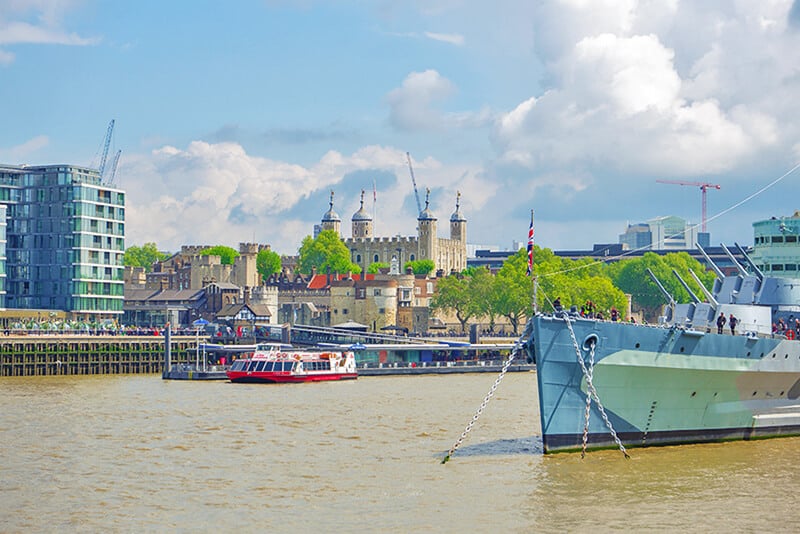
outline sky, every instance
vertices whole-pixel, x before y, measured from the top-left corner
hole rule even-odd
[[[701,223],[701,188],[656,182],[662,180],[720,185],[706,194],[712,244],[753,244],[753,221],[792,215],[799,208],[800,162],[800,0],[723,1],[639,0],[419,0],[295,0],[176,1],[0,0],[0,163],[38,165],[64,163],[98,167],[109,122],[115,120],[109,158],[122,151],[113,184],[127,192],[126,246],[155,242],[161,250],[174,252],[186,244],[268,243],[281,254],[293,254],[327,210],[331,191],[346,237],[363,189],[377,236],[416,235],[417,204],[406,153],[410,154],[421,205],[430,189],[430,208],[439,220],[439,237],[449,237],[449,220],[459,191],[469,243],[507,249],[526,240],[531,210],[535,210],[536,244],[558,250],[590,249],[594,243],[615,243],[628,225],[670,214]]]

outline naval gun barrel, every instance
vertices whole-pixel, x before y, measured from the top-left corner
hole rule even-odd
[[[763,282],[764,277],[763,273],[753,261],[742,247],[736,242],[733,243],[737,248],[739,252],[745,259],[748,265],[754,273],[760,282]]]
[[[725,278],[724,274],[714,262],[713,262],[704,249],[698,242],[696,246],[699,251],[704,258],[708,266],[713,270],[717,277],[717,278],[721,280]]]
[[[654,274],[650,268],[647,268],[647,272],[653,281],[657,286],[668,301],[670,306],[675,306],[676,302],[670,294],[664,287],[658,279]]]
[[[735,267],[741,276],[746,277],[748,273],[731,252],[725,245],[721,243],[721,247]]]
[[[718,302],[711,292],[704,286],[702,282],[696,274],[692,270],[688,270],[690,274],[701,289],[705,296],[707,301],[715,307],[713,308],[718,308]]]
[[[701,301],[679,274],[674,268],[672,271],[673,274],[678,280],[687,292],[694,303],[700,303]]]

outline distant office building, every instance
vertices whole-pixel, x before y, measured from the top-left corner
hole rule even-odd
[[[773,276],[800,277],[800,211],[796,211],[791,217],[772,218],[753,223],[754,233],[754,249],[751,256],[754,262],[762,272]]]
[[[627,250],[664,250],[668,251],[694,249],[698,243],[704,247],[708,247],[710,242],[710,234],[703,232],[699,232],[697,226],[691,224],[678,216],[662,216],[650,220],[645,223],[640,223],[629,225],[625,232],[619,236],[619,243],[625,246]]]
[[[629,224],[625,232],[619,236],[619,243],[627,250],[632,250],[649,249],[652,242],[652,234],[649,225],[645,223],[638,223],[633,225]]]
[[[25,166],[0,165],[0,239],[0,261],[2,265],[0,283],[4,283],[1,308],[60,310],[71,312],[76,319],[91,320],[114,318],[123,313],[123,265],[125,225],[125,192],[103,183],[98,170],[71,165]]]

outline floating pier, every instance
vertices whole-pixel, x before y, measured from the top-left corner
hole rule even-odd
[[[163,372],[165,361],[165,341],[163,337],[151,336],[122,336],[58,335],[24,336],[11,335],[0,337],[0,376],[98,375],[113,374],[151,374]],[[188,363],[194,360],[195,336],[174,336],[171,341],[171,355],[173,363]]]

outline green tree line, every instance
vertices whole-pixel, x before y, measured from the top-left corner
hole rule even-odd
[[[677,272],[697,296],[703,294],[689,271],[693,271],[708,290],[713,286],[714,274],[685,252],[671,253],[663,256],[649,252],[638,258],[630,258],[608,263],[589,258],[573,260],[556,256],[550,249],[534,247],[534,271],[537,282],[537,310],[547,312],[553,311],[554,302],[557,298],[565,309],[575,306],[579,311],[589,300],[607,319],[609,310],[616,307],[622,320],[626,320],[627,294],[631,295],[633,306],[640,309],[647,320],[654,320],[663,305],[667,303],[666,299],[647,273],[649,268],[677,302],[689,302],[690,296],[672,271]],[[430,302],[433,309],[454,313],[464,332],[468,323],[481,320],[493,328],[498,317],[504,317],[516,333],[532,313],[534,293],[532,278],[527,275],[527,254],[524,249],[508,258],[494,276],[485,268],[471,268],[458,275],[452,275],[438,280],[436,293]]]

